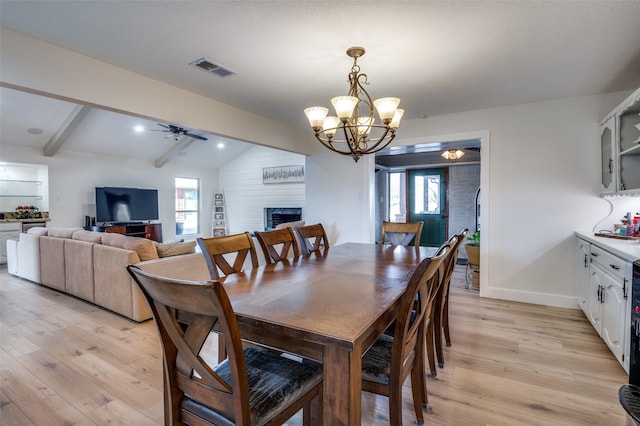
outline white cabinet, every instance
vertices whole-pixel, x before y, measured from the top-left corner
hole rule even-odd
[[[578,238],[577,240],[577,247],[578,253],[576,274],[577,272],[577,300],[578,304],[583,311],[587,314],[587,297],[588,293],[587,288],[589,280],[590,248],[590,243],[582,239]]]
[[[614,193],[616,190],[617,177],[615,173],[617,169],[616,164],[614,164],[615,157],[615,146],[614,139],[616,139],[616,117],[611,117],[604,122],[600,124],[601,162],[601,191],[603,194]]]
[[[7,240],[18,240],[22,227],[21,222],[4,222],[0,224],[0,264],[4,264],[7,263]]]
[[[603,194],[619,192],[628,193],[640,193],[640,88],[627,98],[603,119],[600,124],[600,141],[602,153],[601,162],[602,181],[601,190]]]
[[[623,367],[628,371],[630,338],[628,334],[630,319],[630,298],[629,298],[632,268],[631,263],[609,252],[600,246],[578,238],[577,243],[577,302],[597,332]]]

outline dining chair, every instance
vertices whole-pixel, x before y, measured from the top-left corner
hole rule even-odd
[[[449,324],[449,289],[454,268],[457,263],[459,252],[464,243],[469,232],[469,228],[465,228],[457,235],[458,239],[457,245],[453,248],[454,252],[454,259],[452,263],[451,269],[451,273],[449,279],[447,283],[447,289],[446,293],[443,307],[442,320],[442,326],[445,338],[445,343],[447,347],[451,347],[451,342]]]
[[[424,222],[422,221],[405,223],[397,222],[391,222],[383,221],[382,224],[381,244],[390,243],[393,245],[401,245],[408,246],[413,240],[415,247],[419,246],[421,234]]]
[[[256,231],[254,233],[262,249],[267,264],[275,263],[287,259],[292,253],[294,257],[298,257],[300,254],[296,237],[292,227],[282,227],[284,228],[262,232]]]
[[[425,345],[425,327],[433,309],[433,304],[441,279],[443,260],[447,257],[449,246],[446,246],[439,254],[423,260],[414,271],[400,300],[397,316],[392,336],[383,333],[362,358],[362,390],[385,396],[389,398],[389,421],[391,426],[400,426],[402,422],[402,389],[404,381],[410,374],[414,409],[418,423],[424,423],[422,407],[428,408],[428,398],[426,386],[424,349]]]
[[[209,270],[211,279],[218,279],[224,276],[242,271],[247,256],[249,254],[253,268],[258,267],[258,264],[255,247],[250,233],[246,232],[245,233],[235,234],[227,236],[208,238],[197,238],[197,243],[202,252]],[[218,341],[218,353],[219,361],[222,362],[226,355],[225,341],[220,334]],[[182,321],[187,321],[183,314],[178,318]]]
[[[459,234],[453,235],[446,243],[451,247],[448,257],[444,260],[444,273],[442,279],[442,283],[436,297],[432,321],[433,339],[426,341],[428,358],[432,378],[437,376],[437,370],[435,367],[435,359],[437,356],[438,368],[444,368],[443,331],[445,336],[449,336],[448,318],[448,309],[449,289],[451,280],[458,256],[458,252],[469,230],[465,229]],[[449,338],[447,346],[450,346],[450,336]],[[444,330],[446,322],[446,333]],[[435,358],[433,355],[435,351]]]
[[[252,267],[258,267],[255,246],[252,238],[249,232],[226,236],[209,238],[197,238],[197,243],[205,257],[206,262],[212,279],[217,279],[222,276],[240,272],[242,269],[247,255],[250,256]],[[232,260],[232,264],[228,263]]]
[[[293,228],[298,236],[301,247],[300,248],[301,255],[307,254],[329,248],[329,243],[327,235],[324,228],[321,223],[310,225],[297,227]]]
[[[321,421],[322,365],[309,359],[300,362],[252,348],[243,348],[235,314],[223,285],[217,281],[186,281],[160,277],[144,271],[133,265],[128,265],[127,270],[139,287],[150,305],[163,349],[164,403],[164,425],[280,425],[302,408],[304,425]],[[214,326],[223,332],[228,356],[223,362],[215,366],[210,365],[201,351]],[[186,328],[177,320],[177,312],[185,312],[191,319]]]

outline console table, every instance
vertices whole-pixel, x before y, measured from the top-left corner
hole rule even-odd
[[[162,241],[162,224],[158,223],[152,223],[148,224],[139,224],[117,225],[108,226],[104,227],[106,233],[117,233],[128,236],[140,237],[152,240],[161,243]]]

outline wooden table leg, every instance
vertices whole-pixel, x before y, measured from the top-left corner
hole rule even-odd
[[[362,387],[361,360],[361,354],[327,345],[324,350],[323,361],[323,425],[327,426],[342,425],[361,426],[361,391]]]

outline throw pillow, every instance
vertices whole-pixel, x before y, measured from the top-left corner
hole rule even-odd
[[[156,249],[160,258],[181,255],[186,254],[195,253],[196,242],[192,241],[190,242],[161,243],[156,244]]]
[[[39,236],[47,236],[48,230],[46,227],[31,227],[33,228],[29,228],[26,233],[29,234]]]

